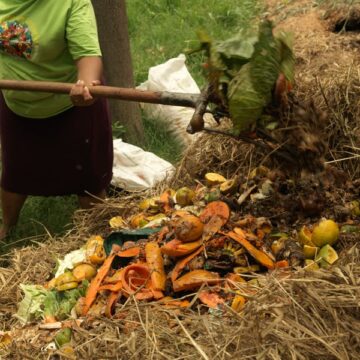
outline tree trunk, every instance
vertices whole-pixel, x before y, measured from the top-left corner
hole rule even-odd
[[[93,5],[97,20],[100,44],[102,50],[106,83],[111,86],[126,87],[134,88],[134,82],[128,30],[128,25],[125,0],[92,0]],[[139,104],[135,103],[116,100],[109,100],[110,106],[110,111],[113,123],[118,122],[124,126],[126,130],[124,137],[126,141],[142,145],[144,138],[143,129]]]

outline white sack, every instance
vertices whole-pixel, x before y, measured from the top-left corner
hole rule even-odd
[[[175,170],[174,166],[170,163],[150,152],[147,152],[136,146],[124,142],[120,139],[116,139],[113,141],[114,149],[114,157],[113,170],[112,185],[128,191],[139,191],[151,188],[158,182],[164,180],[167,176],[171,176]]]
[[[184,54],[181,54],[177,57],[169,60],[162,64],[150,68],[147,81],[136,88],[143,90],[176,92],[181,93],[200,93],[200,90],[195,81],[190,74],[185,64],[186,58]],[[187,133],[186,128],[191,119],[194,112],[193,108],[153,104],[141,104],[146,115],[155,121],[159,122],[159,126],[164,126],[172,135],[179,142],[185,146],[189,146],[196,137]],[[212,117],[207,114],[205,119],[211,123]]]

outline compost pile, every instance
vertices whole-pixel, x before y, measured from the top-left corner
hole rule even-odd
[[[355,359],[360,358],[359,297],[360,253],[359,160],[360,139],[359,126],[359,35],[354,31],[338,35],[339,25],[346,26],[344,19],[351,19],[351,27],[356,25],[357,8],[313,8],[309,2],[303,1],[292,2],[285,8],[271,1],[273,18],[286,30],[295,30],[294,50],[296,61],[295,85],[280,113],[268,111],[266,124],[283,124],[271,130],[271,138],[262,138],[267,148],[246,144],[223,134],[204,134],[186,151],[174,177],[148,192],[135,194],[121,194],[89,210],[76,213],[76,228],[63,239],[49,239],[44,243],[14,251],[10,258],[10,266],[0,269],[0,323],[0,355],[6,358],[88,358],[217,359],[240,358],[277,359]],[[273,145],[274,138],[289,145],[285,152],[299,151],[298,163],[287,162],[285,158],[269,156],[269,145],[274,152],[285,148]],[[218,129],[226,133],[233,125],[223,119]],[[291,131],[295,120],[302,124],[300,131]],[[233,103],[244,105],[243,99],[236,98]]]

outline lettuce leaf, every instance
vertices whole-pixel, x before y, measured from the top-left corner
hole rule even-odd
[[[24,292],[24,297],[19,304],[17,312],[15,316],[23,325],[30,321],[41,319],[43,316],[44,308],[43,304],[45,299],[48,295],[48,291],[43,287],[39,285],[32,285],[20,284],[20,289]]]

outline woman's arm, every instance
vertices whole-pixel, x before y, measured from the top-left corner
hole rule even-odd
[[[70,95],[72,101],[74,105],[79,106],[87,106],[92,104],[95,100],[91,95],[89,90],[89,86],[95,86],[100,84],[102,76],[103,68],[102,61],[101,57],[95,56],[85,57],[79,58],[76,62],[78,73],[78,80],[71,90]]]
[[[103,68],[102,61],[101,57],[95,56],[90,57],[83,57],[77,60],[76,64],[78,71],[78,80],[84,81],[85,85],[91,85],[95,81],[100,81],[102,74]]]

